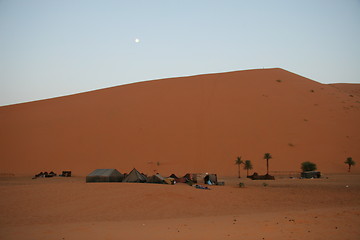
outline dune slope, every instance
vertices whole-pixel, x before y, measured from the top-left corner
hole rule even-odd
[[[330,84],[330,86],[332,86],[344,92],[348,93],[350,97],[353,96],[355,96],[360,97],[360,84],[356,84],[342,83],[337,83],[335,84]]]
[[[266,167],[263,158],[264,152],[270,152],[274,158],[270,160],[270,171],[298,171],[302,161],[312,161],[317,163],[319,170],[326,172],[345,172],[347,168],[343,161],[350,156],[355,160],[360,159],[360,97],[330,85],[322,84],[281,69],[258,69],[142,82],[57,98],[8,106],[0,107],[0,173],[33,174],[40,171],[49,170],[59,171],[68,169],[77,175],[85,175],[96,168],[116,168],[122,172],[128,172],[134,167],[145,173],[159,172],[165,174],[174,172],[180,175],[187,172],[214,172],[224,175],[237,175],[237,169],[234,163],[237,156],[252,160],[255,172],[264,173]],[[360,172],[360,167],[354,166],[353,171]]]

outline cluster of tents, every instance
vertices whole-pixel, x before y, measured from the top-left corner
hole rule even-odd
[[[145,175],[134,168],[129,174],[124,174],[120,173],[117,169],[97,169],[92,172],[86,176],[86,182],[118,182],[141,183],[153,183],[164,184],[187,183],[197,183],[199,180],[199,178],[203,180],[205,184],[217,184],[217,178],[216,174],[189,174],[189,173],[182,177],[178,177],[174,174],[172,174],[168,177],[164,177],[158,173],[154,175],[150,176]]]
[[[33,177],[33,179],[40,178],[45,178],[54,177],[58,175],[52,171],[50,172],[44,171],[46,172],[41,172],[37,174]]]
[[[54,172],[53,171],[49,172],[49,173],[45,171],[46,172],[41,172],[35,175],[34,176],[32,179],[41,178],[47,178],[59,176],[60,177],[71,177],[71,171],[62,171],[62,174],[58,175]]]

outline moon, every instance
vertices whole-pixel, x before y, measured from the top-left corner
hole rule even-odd
[[[136,38],[135,37],[135,41],[134,39],[135,43],[139,43],[140,41],[140,39]]]

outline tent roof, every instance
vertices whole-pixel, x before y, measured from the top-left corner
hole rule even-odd
[[[168,177],[173,178],[179,178],[174,174],[172,174]]]
[[[163,177],[159,174],[156,174],[154,175],[150,177],[149,177],[147,182],[152,183],[161,183],[165,181],[165,178]]]
[[[114,169],[97,169],[95,170],[89,174],[87,175],[90,176],[108,176],[121,175],[121,174],[118,170]]]
[[[142,181],[146,181],[147,179],[144,175],[140,173],[134,168],[126,177],[123,181],[126,182],[130,182],[139,180]]]
[[[166,179],[164,177],[159,174],[155,174],[154,176],[160,180],[164,181]]]

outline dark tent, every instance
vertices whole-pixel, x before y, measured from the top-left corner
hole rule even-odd
[[[123,181],[124,182],[140,182],[142,183],[147,181],[147,177],[144,175],[140,173],[134,168],[125,178]]]
[[[268,174],[264,175],[257,175],[259,174],[255,172],[254,174],[253,172],[253,175],[247,177],[253,180],[275,180],[275,177],[271,175]]]
[[[158,183],[160,184],[165,183],[165,178],[163,177],[159,174],[156,174],[152,176],[147,179],[147,182],[150,183]]]
[[[195,183],[197,182],[197,178],[196,176],[198,175],[194,174],[186,173],[188,174],[186,174],[182,177],[178,177],[174,174],[170,175],[169,178],[171,178],[175,180],[175,182],[180,183],[188,183],[190,182]]]
[[[211,185],[217,185],[218,181],[217,183],[217,175],[215,174],[207,174],[204,178],[204,182],[205,184],[209,184],[209,181]]]
[[[178,178],[174,178],[176,182],[181,183],[188,183],[190,182],[197,183],[197,174],[192,174],[188,173],[186,174],[182,177]]]
[[[86,177],[86,182],[121,182],[123,177],[123,176],[118,170],[114,169],[96,169],[88,175]]]
[[[178,177],[174,174],[172,174],[168,177],[171,178],[178,179]]]
[[[58,176],[65,177],[71,177],[71,171],[62,171],[62,174]]]
[[[319,178],[321,177],[321,173],[317,171],[309,171],[305,172],[302,172],[301,174],[301,178]]]
[[[176,182],[181,183],[186,183],[190,181],[190,174],[188,174],[182,177],[174,178]]]

